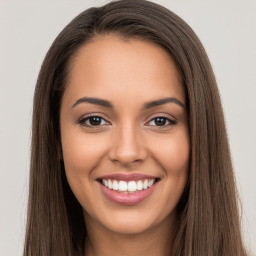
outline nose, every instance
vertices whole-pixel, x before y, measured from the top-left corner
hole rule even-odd
[[[147,157],[147,151],[144,143],[143,142],[141,134],[138,127],[135,127],[135,125],[129,124],[128,124],[118,127],[113,135],[114,139],[109,152],[109,157],[112,162],[118,163],[121,165],[126,166],[130,166],[136,163],[143,162]]]

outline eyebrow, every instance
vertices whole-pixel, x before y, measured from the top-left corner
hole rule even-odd
[[[79,104],[84,103],[88,103],[98,105],[109,108],[113,108],[113,106],[109,101],[97,98],[85,97],[83,97],[79,99],[72,105],[72,109],[73,108]]]
[[[109,108],[113,108],[113,104],[106,100],[101,99],[97,98],[87,97],[83,97],[79,99],[72,105],[72,109],[73,108],[79,104],[84,103],[88,103],[98,105]],[[172,97],[166,97],[168,98],[164,98],[157,100],[148,102],[143,105],[143,109],[147,109],[158,106],[168,103],[175,103],[180,106],[184,108],[185,108],[185,105],[180,101],[176,98]]]
[[[171,97],[166,97],[168,98],[163,98],[158,100],[152,101],[144,104],[144,109],[152,108],[153,107],[162,105],[168,103],[175,103],[180,106],[184,108],[185,108],[185,104],[184,104],[179,100],[177,98]]]

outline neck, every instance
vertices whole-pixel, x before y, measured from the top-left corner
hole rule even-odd
[[[109,230],[98,224],[93,223],[93,221],[87,222],[86,226],[87,232],[87,239],[85,245],[86,256],[118,256],[122,255],[129,256],[140,256],[144,255],[151,256],[165,256],[170,255],[175,226],[175,220],[170,217],[162,223],[143,232],[135,234],[122,234],[113,232]]]

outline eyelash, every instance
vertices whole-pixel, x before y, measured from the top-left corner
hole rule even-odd
[[[86,117],[85,117],[78,121],[78,123],[82,126],[84,126],[90,128],[98,128],[105,125],[109,125],[111,123],[107,121],[104,118],[99,115],[91,115]],[[155,121],[155,123],[157,119],[161,119],[162,122],[164,119],[164,124],[162,125],[149,125],[151,126],[162,127],[164,128],[168,126],[172,126],[177,124],[177,121],[173,119],[171,119],[162,115],[160,115],[151,119],[147,124],[152,123],[150,122]],[[103,124],[94,125],[92,124],[86,124],[87,121],[91,122],[93,118],[98,118],[101,124],[102,121],[106,122]],[[168,124],[165,123],[167,122]]]

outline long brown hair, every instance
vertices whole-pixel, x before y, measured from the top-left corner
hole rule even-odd
[[[161,6],[151,2],[142,0],[124,0],[112,2],[98,8],[90,8],[79,15],[67,25],[54,41],[45,58],[37,81],[34,98],[29,200],[28,209],[27,226],[24,256],[64,256],[79,256],[84,255],[84,243],[87,235],[81,207],[71,191],[66,179],[61,150],[59,120],[60,104],[74,56],[79,48],[90,41],[97,34],[109,34],[114,33],[126,38],[136,38],[152,42],[160,46],[168,52],[176,64],[182,76],[187,96],[191,142],[191,163],[188,184],[177,207],[178,213],[178,223],[171,256],[222,256],[247,255],[242,242],[236,189],[222,107],[214,75],[206,53],[199,39],[190,27],[180,18],[172,12]]]

